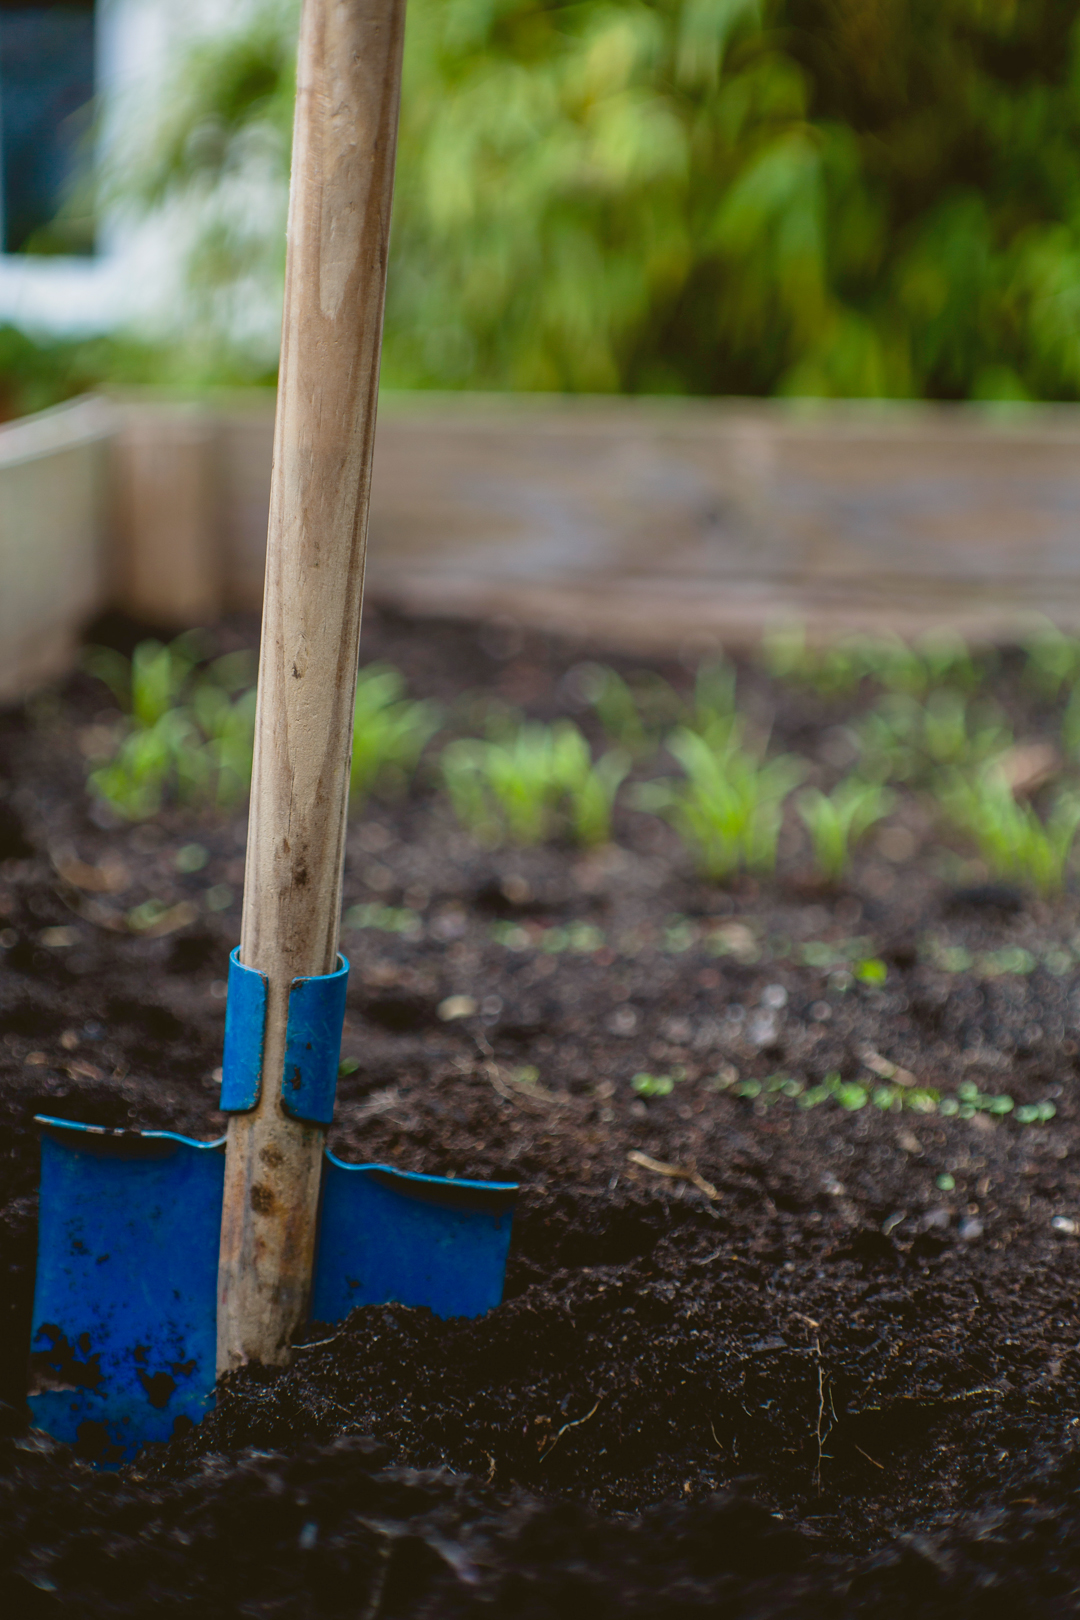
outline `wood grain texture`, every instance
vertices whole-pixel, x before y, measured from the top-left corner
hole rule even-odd
[[[400,79],[405,0],[305,0],[301,22],[281,370],[271,493],[254,761],[240,957],[270,981],[262,1096],[256,1112],[230,1120],[219,1274],[218,1371],[254,1360],[277,1365],[287,1360],[293,1333],[306,1315],[314,1248],[324,1130],[290,1121],[279,1106],[288,993],[293,976],[328,973],[336,961],[371,467]]]

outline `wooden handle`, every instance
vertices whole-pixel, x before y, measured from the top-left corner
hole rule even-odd
[[[261,1099],[255,1111],[229,1120],[218,1293],[218,1372],[252,1361],[281,1365],[308,1307],[325,1129],[288,1119],[280,1104],[288,994],[293,976],[328,973],[336,962],[369,494],[400,82],[405,0],[304,0],[300,32],[282,351],[277,411],[240,959],[268,977],[268,1002]]]

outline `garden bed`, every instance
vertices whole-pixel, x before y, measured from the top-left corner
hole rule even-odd
[[[4,719],[0,739],[0,1029],[3,1452],[3,1577],[9,1613],[394,1616],[723,1613],[735,1616],[1072,1614],[1080,1584],[1077,1513],[1080,1238],[1078,1092],[1080,908],[1070,892],[1045,900],[981,867],[961,838],[935,831],[923,792],[903,786],[837,886],[815,877],[797,815],[786,816],[775,871],[705,882],[671,827],[623,789],[611,845],[484,848],[459,826],[426,767],[406,797],[363,804],[350,827],[343,947],[353,963],[333,1149],[413,1170],[521,1181],[504,1305],[483,1320],[437,1323],[425,1311],[366,1307],[336,1327],[313,1325],[289,1372],[234,1375],[206,1423],[108,1476],[26,1429],[22,1409],[36,1225],[34,1112],[214,1136],[227,955],[239,934],[244,817],[171,809],[132,827],[86,795],[84,757],[102,726],[103,688],[85,675]],[[371,618],[364,656],[388,660],[457,722],[494,697],[543,721],[571,712],[599,746],[578,650],[518,635]],[[853,715],[879,701],[867,684],[832,692],[827,678],[781,681],[740,668],[740,706],[827,786],[837,777]],[[985,679],[1024,747],[1012,760],[1032,773],[1058,744],[1064,695],[1029,686],[1020,652],[999,658]],[[692,677],[675,664],[658,670],[680,692]],[[223,651],[251,634],[242,623],[220,633]]]

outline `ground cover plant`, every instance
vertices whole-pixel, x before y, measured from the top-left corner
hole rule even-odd
[[[401,767],[357,799],[349,829],[343,948],[353,963],[334,1151],[424,1171],[522,1181],[505,1305],[479,1322],[436,1323],[427,1313],[380,1306],[311,1332],[288,1373],[234,1375],[206,1425],[107,1477],[25,1429],[21,1407],[35,1227],[34,1111],[214,1136],[227,953],[238,937],[245,820],[240,803],[186,795],[179,772],[162,783],[160,809],[135,818],[87,783],[101,752],[183,708],[207,747],[194,695],[207,682],[239,702],[214,671],[241,669],[252,627],[223,627],[202,643],[130,655],[151,638],[135,627],[101,627],[116,693],[90,670],[0,719],[0,1399],[0,1589],[12,1614],[471,1615],[475,1613],[791,1616],[1068,1614],[1080,1589],[1076,1503],[1080,1245],[1080,903],[1070,862],[1043,893],[1034,856],[998,875],[992,852],[946,815],[951,772],[984,770],[983,760],[864,778],[859,724],[894,688],[896,647],[840,687],[770,670],[767,655],[695,669],[596,656],[535,638],[500,638],[370,616],[363,646],[374,711],[424,704]],[[515,742],[524,727],[575,727],[594,765],[618,747],[634,762],[613,801],[609,842],[578,842],[564,801],[539,842],[481,841],[455,811],[440,762],[459,742]],[[1076,677],[1059,644],[1054,685],[1042,644],[967,657],[966,700],[998,705],[1003,746],[996,763],[1015,807],[1057,837],[1054,808],[1077,769],[1062,732]],[[695,788],[670,744],[692,737],[716,760],[737,749],[758,774],[795,759],[770,860],[703,875],[698,844],[640,793],[657,782]],[[800,811],[812,791],[841,807],[853,776],[882,796],[860,840],[849,826],[843,864],[819,860]],[[619,680],[621,720],[596,702]]]

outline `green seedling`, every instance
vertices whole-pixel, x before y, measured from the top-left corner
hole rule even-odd
[[[198,639],[187,633],[167,646],[156,640],[147,640],[137,646],[129,660],[113,648],[97,647],[87,649],[84,659],[85,670],[109,687],[120,709],[141,728],[148,729],[179,705],[198,657]]]
[[[250,779],[255,700],[253,688],[233,700],[230,693],[254,675],[253,661],[249,653],[231,654],[199,667],[202,637],[191,632],[166,647],[156,640],[139,643],[129,661],[111,649],[91,648],[85,663],[89,671],[107,684],[125,713],[124,730],[111,756],[93,763],[89,778],[91,789],[129,820],[142,820],[157,814],[168,797],[188,807],[215,804],[227,808],[243,797]]]
[[[1028,976],[1040,966],[1040,958],[1022,946],[1009,945],[975,955],[963,945],[949,945],[931,936],[922,941],[920,953],[923,959],[938,970],[953,974],[972,972],[979,980],[1006,976]],[[1048,972],[1060,977],[1072,972],[1076,959],[1073,953],[1052,945],[1042,955],[1041,964]]]
[[[255,722],[256,691],[253,686],[232,700],[228,691],[210,679],[198,685],[192,695],[192,711],[205,743],[202,753],[204,762],[209,768],[205,777],[214,781],[214,796],[219,807],[232,808],[243,800],[250,786]]]
[[[1044,823],[1030,804],[1018,802],[1002,772],[992,764],[972,777],[954,773],[939,794],[943,812],[956,828],[973,839],[992,876],[1025,882],[1043,897],[1062,890],[1080,823],[1080,796],[1068,790],[1057,793]]]
[[[822,647],[811,645],[807,640],[805,628],[797,624],[774,626],[763,635],[761,661],[772,679],[814,690],[821,696],[833,698],[849,695],[858,689],[864,673],[860,660],[854,657],[850,643],[835,643]]]
[[[241,803],[250,786],[256,707],[254,655],[241,651],[199,664],[201,638],[191,633],[166,646],[153,640],[139,644],[129,661],[111,649],[93,648],[87,658],[87,669],[107,684],[124,713],[124,729],[111,756],[94,762],[89,779],[92,790],[128,819],[141,820],[157,814],[168,798],[184,806],[230,809]],[[362,670],[358,680],[352,771],[353,797],[361,799],[376,786],[402,786],[414,769],[420,753],[439,723],[432,706],[404,700],[402,676],[383,665]]]
[[[805,773],[805,763],[791,756],[780,756],[765,763],[734,742],[715,750],[701,735],[683,726],[668,739],[667,747],[686,773],[684,780],[666,779],[641,785],[637,800],[639,807],[665,816],[693,852],[702,874],[720,882],[742,870],[765,873],[774,871],[784,800]]]
[[[798,811],[810,835],[816,873],[827,883],[835,884],[844,876],[854,846],[893,808],[894,796],[879,785],[848,777],[841,781],[829,796],[815,788],[806,789],[799,797],[797,804]]]
[[[921,697],[943,687],[969,691],[979,683],[979,673],[963,639],[946,629],[927,633],[909,645],[897,636],[862,638],[851,644],[851,657],[861,665],[864,676],[874,681],[887,691]]]
[[[91,768],[88,780],[93,791],[126,819],[134,821],[147,819],[157,814],[162,807],[168,786],[175,780],[178,796],[198,791],[204,784],[205,774],[197,731],[181,710],[168,712],[149,728],[136,725],[121,740],[112,758]]]
[[[803,1080],[780,1073],[762,1080],[750,1078],[739,1081],[734,1073],[718,1075],[708,1083],[711,1090],[723,1091],[766,1108],[786,1097],[802,1108],[807,1110],[830,1103],[854,1113],[871,1104],[881,1110],[970,1119],[980,1112],[999,1117],[1011,1115],[1019,1125],[1043,1124],[1056,1116],[1055,1104],[1047,1100],[1017,1106],[1011,1096],[982,1093],[973,1082],[960,1083],[955,1096],[943,1095],[935,1088],[894,1084],[873,1085],[859,1081],[845,1081],[837,1071],[829,1072],[819,1084],[807,1086]]]
[[[656,1075],[646,1072],[639,1072],[633,1076],[631,1083],[632,1089],[640,1096],[650,1098],[670,1095],[674,1089],[676,1078],[670,1074]]]
[[[1074,760],[1080,758],[1080,677],[1072,684],[1062,717],[1061,730],[1062,744],[1067,757]]]
[[[606,935],[592,924],[577,921],[564,926],[541,927],[536,924],[526,926],[506,920],[499,920],[491,925],[488,936],[495,942],[513,951],[523,951],[535,948],[547,954],[560,954],[589,955],[601,949],[606,945]]]
[[[935,772],[947,767],[973,767],[1004,752],[1014,740],[995,705],[989,703],[971,704],[956,690],[934,690],[923,704],[904,693],[890,693],[858,721],[854,729],[861,756],[861,774],[878,781],[921,782],[932,778]]]
[[[1023,643],[1027,657],[1023,673],[1023,684],[1044,698],[1052,699],[1058,696],[1064,687],[1075,687],[1080,678],[1080,639],[1065,634],[1047,620]]]
[[[597,664],[579,666],[576,672],[581,693],[593,708],[607,736],[620,747],[635,757],[645,757],[655,749],[657,739],[648,737],[639,707],[629,684],[611,668]]]
[[[740,741],[743,735],[743,724],[736,710],[736,670],[728,661],[722,660],[700,665],[696,678],[692,713],[686,723],[688,729],[700,735],[715,753]]]
[[[787,625],[769,631],[763,641],[763,661],[767,670],[776,679],[810,688],[823,697],[834,698],[853,695],[867,679],[891,692],[920,696],[943,685],[972,689],[980,677],[963,639],[947,631],[931,632],[909,645],[897,636],[850,636],[820,647],[808,644],[804,627]]]
[[[433,704],[406,699],[404,681],[399,671],[387,665],[377,664],[361,669],[357,681],[351,769],[351,797],[355,806],[375,791],[402,793],[417,766],[422,750],[440,726],[440,715]]]
[[[369,929],[394,934],[399,934],[409,938],[419,938],[423,931],[422,919],[417,912],[409,908],[396,908],[374,903],[365,903],[352,906],[344,913],[343,926],[351,930]]]
[[[578,690],[593,708],[606,734],[617,747],[635,758],[650,757],[658,748],[663,732],[682,717],[686,706],[676,691],[661,677],[649,671],[637,671],[629,682],[607,666],[592,663],[579,666],[575,672]]]
[[[573,722],[559,721],[551,726],[525,721],[504,743],[465,738],[448,745],[441,757],[443,776],[457,819],[482,842],[494,845],[508,840],[525,845],[541,843],[564,828],[576,843],[595,846],[611,837],[611,820],[617,791],[629,769],[629,757],[620,749],[611,750],[594,763],[587,742]]]

